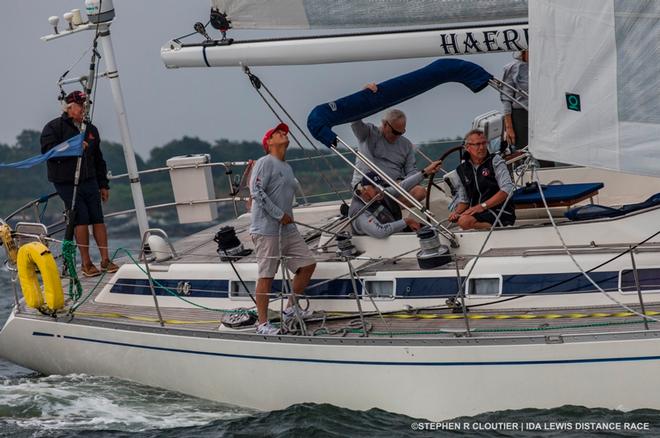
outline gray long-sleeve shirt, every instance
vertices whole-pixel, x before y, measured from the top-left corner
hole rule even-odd
[[[507,169],[505,160],[500,155],[494,155],[492,162],[495,173],[495,177],[499,186],[501,191],[508,193],[510,193],[515,190],[515,186]],[[457,192],[456,199],[456,203],[464,203],[469,205],[470,203],[469,197],[465,188],[461,182],[460,184],[460,178],[456,178],[459,182],[456,188]],[[479,168],[472,163],[473,169]]]
[[[359,142],[358,150],[361,152],[390,177],[396,180],[402,180],[416,172],[416,161],[414,149],[412,143],[404,136],[399,136],[394,143],[390,143],[385,139],[380,131],[375,125],[360,120],[350,124],[353,132]],[[365,173],[370,170],[361,160],[356,159],[356,166]],[[355,171],[352,179],[351,186],[355,186],[362,178],[361,174]]]
[[[285,213],[293,217],[292,209],[297,185],[291,166],[287,163],[271,155],[267,155],[257,160],[252,171],[249,184],[251,196],[254,202],[252,203],[250,234],[275,236],[279,235],[280,221]],[[296,231],[296,225],[292,223],[282,226],[282,235]]]
[[[354,234],[359,235],[367,235],[377,238],[384,238],[389,236],[394,233],[402,231],[407,225],[403,219],[388,223],[383,223],[378,220],[376,216],[369,211],[364,210],[351,224]],[[421,172],[416,172],[400,182],[400,186],[407,191],[418,184],[423,180],[423,176]],[[356,195],[353,196],[349,210],[349,217],[352,217],[358,213],[360,209],[366,205],[365,201]],[[390,187],[384,190],[396,196],[399,194],[392,188]]]
[[[517,89],[528,93],[529,83],[528,63],[518,60],[517,60],[508,64],[504,67],[504,71],[502,81]],[[513,108],[518,109],[522,109],[522,106],[503,94],[500,94],[500,98],[502,102],[504,114],[511,114]],[[526,97],[519,93],[513,93],[513,91],[505,87],[505,91],[510,95],[513,95],[518,101],[528,107],[529,107],[528,97]]]

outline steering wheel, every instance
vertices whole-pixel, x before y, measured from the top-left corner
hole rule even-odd
[[[432,188],[435,187],[439,190],[444,191],[441,187],[434,182],[435,173],[429,176],[426,193],[425,203],[425,207],[428,211],[430,204],[430,197]],[[444,152],[438,159],[444,161],[449,156],[454,153],[464,150],[463,145],[459,145],[451,148]],[[459,156],[459,164],[460,162],[460,154]]]

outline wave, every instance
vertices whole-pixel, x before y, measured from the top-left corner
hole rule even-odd
[[[44,377],[33,375],[0,379],[0,416],[7,426],[22,430],[65,430],[69,431],[112,430],[137,432],[155,429],[186,428],[208,424],[214,421],[239,418],[254,413],[249,410],[200,399],[173,392],[108,377],[96,377],[80,374],[62,376],[55,375]]]

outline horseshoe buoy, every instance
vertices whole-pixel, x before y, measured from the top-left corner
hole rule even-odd
[[[39,309],[44,309],[44,301],[48,310],[54,311],[64,307],[64,296],[61,281],[56,263],[51,253],[47,247],[40,242],[30,242],[20,247],[18,251],[17,262],[18,277],[25,301],[28,307]],[[41,277],[43,284],[43,293],[39,280],[37,272],[41,273]]]

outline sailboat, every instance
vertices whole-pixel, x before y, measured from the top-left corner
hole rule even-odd
[[[346,222],[336,201],[302,206],[293,211],[297,221],[310,227],[308,242],[317,252],[318,269],[306,295],[316,318],[287,327],[289,333],[273,336],[258,335],[248,322],[257,266],[246,235],[249,213],[239,217],[216,240],[213,232],[198,233],[171,245],[162,233],[144,229],[143,240],[152,243],[153,257],[126,258],[119,271],[108,280],[82,282],[88,296],[53,315],[43,315],[19,298],[0,335],[0,356],[47,374],[83,373],[114,376],[231,404],[268,410],[305,402],[329,403],[354,409],[378,408],[419,418],[441,420],[495,410],[535,407],[546,408],[567,404],[623,409],[660,408],[652,389],[660,382],[660,332],[655,325],[660,304],[657,298],[660,208],[654,202],[574,221],[553,213],[542,189],[538,192],[543,215],[520,225],[484,231],[461,231],[441,223],[450,200],[437,190],[428,205],[409,211],[435,228],[432,237],[402,232],[380,240],[361,235],[339,241],[338,229]],[[543,184],[531,158],[545,159],[657,177],[658,101],[658,63],[646,56],[657,39],[658,5],[644,1],[538,0],[529,4],[531,156],[527,160],[530,177]],[[175,38],[161,48],[163,61],[169,67],[252,66],[273,63],[267,53],[292,53],[276,59],[294,62],[349,62],[359,58],[410,57],[443,55],[393,47],[389,55],[376,48],[381,37],[377,33],[354,36],[239,43],[226,37],[190,44]],[[344,24],[380,11],[341,15],[344,7],[362,2],[338,2],[342,7],[330,14],[313,8],[315,3],[281,0],[268,2],[213,2],[212,20],[225,34],[233,26],[269,18],[277,25],[315,27],[321,17],[339,17]],[[513,24],[487,22],[481,45],[472,43],[474,27],[420,31],[455,33],[429,44],[445,51],[438,42],[462,41],[463,47],[498,50],[511,32],[490,28]],[[312,135],[336,154],[358,151],[331,131],[336,121],[326,117]],[[464,2],[415,2],[444,14],[446,3],[465,16],[444,18],[472,26],[483,11]],[[285,297],[287,276],[281,271],[271,308],[276,315]],[[18,246],[28,238],[47,240],[40,233],[13,230]],[[528,7],[523,1],[502,2],[521,9],[523,22]],[[442,261],[430,267],[419,260],[428,254]],[[442,17],[425,12],[426,24],[442,23]],[[410,20],[410,1],[395,16]],[[177,166],[187,171],[201,166],[188,161]],[[518,23],[520,40],[527,40],[526,25]],[[319,105],[320,110],[342,100],[330,95],[331,102]],[[218,243],[236,239],[238,244],[218,248]],[[285,20],[300,18],[298,26]],[[352,37],[364,43],[349,45]]]

